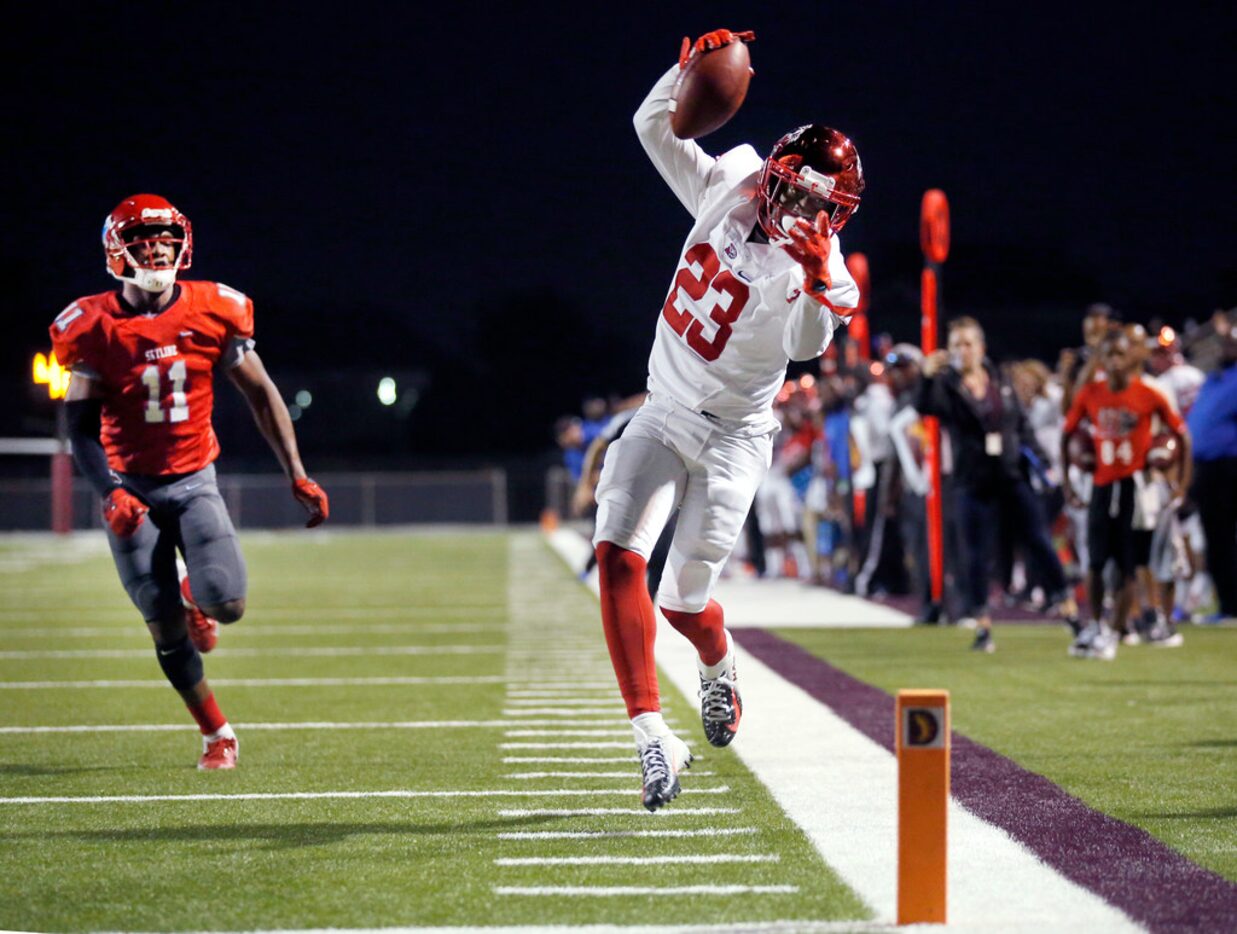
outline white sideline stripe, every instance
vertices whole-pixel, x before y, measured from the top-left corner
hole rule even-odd
[[[530,737],[574,736],[581,737],[596,737],[617,736],[632,737],[632,732],[630,728],[622,729],[595,729],[591,730],[561,729],[518,729],[506,731],[504,735],[509,738]],[[505,725],[510,726],[509,721]]]
[[[383,686],[497,684],[506,681],[502,675],[487,676],[431,676],[276,678],[210,678],[210,684],[215,687],[340,686]],[[129,680],[47,681],[30,681],[26,682],[0,681],[0,690],[73,689],[102,688],[157,688],[166,690],[169,686],[165,679]]]
[[[502,623],[422,623],[287,625],[270,626],[260,623],[226,627],[227,639],[243,636],[327,635],[348,634],[432,634],[464,632],[498,632],[506,629]],[[128,626],[105,627],[48,627],[0,628],[0,637],[98,637],[111,636],[149,640],[149,633],[140,627]]]
[[[453,605],[437,607],[374,606],[364,607],[314,607],[310,608],[288,607],[250,607],[250,615],[256,619],[293,619],[333,618],[340,619],[400,618],[423,614],[435,617],[481,615],[491,613],[500,618],[506,615],[506,606],[484,605]],[[131,620],[136,612],[131,605],[103,606],[87,603],[68,606],[58,603],[58,609],[72,612],[87,613],[93,616],[112,615]],[[0,619],[13,618],[21,619],[48,612],[48,603],[37,603],[24,606],[10,603],[0,611]],[[61,596],[49,592],[48,597]],[[10,592],[15,601],[18,595]],[[53,630],[60,633],[67,630]]]
[[[275,653],[282,657],[357,656],[382,655],[463,655],[504,653],[506,647],[493,645],[406,645],[363,647],[351,646],[319,647],[226,648],[215,651],[212,657],[270,657]],[[149,658],[151,649],[52,650],[12,650],[0,651],[0,660],[102,658]]]
[[[740,649],[744,697],[761,699],[744,707],[745,730],[731,747],[768,789],[788,817],[801,828],[825,860],[874,911],[878,923],[891,924],[896,916],[896,761],[893,755],[860,733],[825,706]],[[1003,831],[982,821],[951,799],[949,811],[948,858],[949,929],[1030,933],[1046,930],[1138,931],[1142,929],[1116,908],[1052,870]],[[660,671],[689,697],[698,689],[694,649],[660,619],[657,642]],[[845,613],[850,604],[835,601],[829,591],[813,591],[816,618]],[[776,590],[763,591],[765,623],[790,617]],[[551,544],[570,549],[573,533],[552,535]]]
[[[419,790],[298,792],[272,793],[128,795],[104,796],[34,796],[0,797],[0,804],[86,804],[209,801],[292,800],[392,798],[404,799],[421,798],[562,797],[622,795],[627,796],[633,793],[631,787],[622,789],[550,790],[506,789],[476,790]],[[691,789],[684,792],[694,795],[727,793],[729,788],[723,786],[710,789]],[[647,813],[644,809],[630,813]]]
[[[507,773],[501,777],[508,779],[527,780],[557,778],[567,779],[590,778],[622,778],[629,777],[632,773],[628,771],[613,771],[611,772],[527,772]],[[689,773],[691,778],[706,777],[715,777],[716,773],[712,771],[697,771],[693,770]]]
[[[662,865],[683,864],[687,865],[780,862],[779,854],[684,854],[680,855],[594,856],[564,857],[500,857],[493,860],[495,866],[555,866],[578,865]]]
[[[523,764],[546,763],[577,764],[597,764],[632,763],[637,761],[637,757],[632,754],[627,756],[589,757],[559,756],[505,756],[502,760],[503,764]]]
[[[612,720],[617,716],[624,717],[624,709],[622,705],[616,704],[603,707],[578,707],[556,708],[552,707],[534,708],[519,708],[505,709],[502,715],[512,717],[534,716],[551,717],[594,716],[608,718]]]
[[[587,839],[685,837],[705,837],[751,835],[759,831],[754,827],[715,827],[711,828],[660,830],[609,831],[598,830],[582,831],[538,831],[504,832],[497,834],[497,839],[514,840]]]
[[[601,897],[711,895],[726,896],[748,894],[793,894],[799,891],[798,886],[792,885],[692,885],[663,887],[649,886],[614,886],[608,887],[574,886],[493,886],[492,891],[497,895],[549,896],[554,897]]]
[[[316,721],[233,723],[236,729],[246,731],[381,729],[395,729],[404,730],[421,729],[502,728],[509,725],[507,721],[480,721],[366,721],[344,722]],[[197,730],[194,724],[93,724],[30,726],[0,726],[0,734],[89,733],[164,732]]]
[[[586,705],[600,703],[614,698],[614,692],[610,690],[603,691],[571,690],[539,691],[509,690],[507,693],[508,703],[515,705],[529,705],[534,706],[551,702],[563,704],[575,704]]]
[[[538,750],[555,749],[623,749],[634,750],[634,739],[626,742],[609,741],[597,742],[507,742],[499,744],[500,749]]]
[[[739,814],[742,809],[722,807],[677,807],[660,810],[652,814],[643,808],[587,808],[565,809],[501,809],[498,813],[500,817],[561,817],[630,815],[659,820],[673,817],[692,816],[709,816]]]

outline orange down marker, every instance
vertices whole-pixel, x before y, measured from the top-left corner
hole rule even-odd
[[[898,924],[946,923],[947,853],[947,812],[950,784],[950,735],[949,696],[946,690],[900,690],[896,702],[896,746],[898,765]]]

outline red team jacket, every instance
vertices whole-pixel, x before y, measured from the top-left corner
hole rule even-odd
[[[1087,383],[1075,397],[1062,429],[1067,436],[1074,431],[1083,417],[1087,417],[1093,426],[1096,454],[1095,485],[1101,487],[1131,476],[1144,468],[1152,440],[1152,415],[1157,413],[1176,434],[1184,434],[1185,428],[1181,419],[1160,391],[1136,378],[1121,392],[1114,392],[1106,379]]]
[[[124,473],[151,475],[185,474],[200,470],[215,460],[220,450],[211,419],[213,404],[213,376],[217,363],[238,364],[253,335],[253,303],[248,297],[226,286],[206,281],[181,281],[174,302],[157,315],[134,314],[121,304],[119,292],[109,292],[77,299],[56,318],[50,328],[54,351],[61,365],[98,382],[104,391],[101,438],[111,469]]]

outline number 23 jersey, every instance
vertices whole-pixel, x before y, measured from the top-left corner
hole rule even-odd
[[[837,325],[858,306],[859,292],[846,268],[836,234],[832,236],[828,269],[832,283],[822,304],[802,293],[804,270],[780,247],[748,240],[757,223],[757,187],[763,161],[752,147],[744,144],[714,159],[693,141],[677,139],[670,130],[669,101],[678,71],[677,65],[663,76],[636,113],[634,123],[642,145],[655,167],[694,219],[659,319],[649,365],[649,389],[655,396],[667,396],[688,407],[744,426],[754,434],[778,427],[771,405],[783,383],[788,360],[810,360],[824,352]]]
[[[253,345],[253,305],[248,296],[213,281],[181,281],[172,304],[156,315],[134,313],[121,302],[119,291],[78,298],[57,317],[50,328],[54,351],[61,365],[98,383],[104,392],[101,439],[111,468],[123,473],[150,475],[184,474],[199,470],[215,460],[220,449],[211,421],[213,405],[213,377],[216,366],[235,367]]]

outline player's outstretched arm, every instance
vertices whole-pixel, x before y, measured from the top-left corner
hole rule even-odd
[[[329,516],[329,502],[325,492],[308,477],[300,458],[293,425],[287,407],[257,354],[251,350],[245,354],[241,362],[228,371],[229,378],[245,397],[259,429],[271,447],[292,484],[293,495],[309,512],[308,527],[317,526]]]

